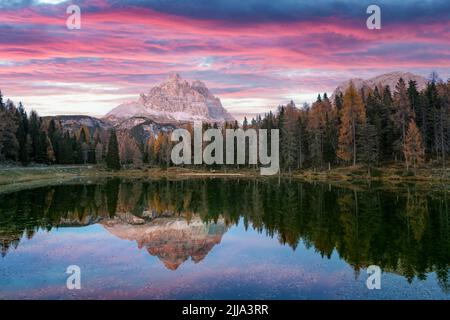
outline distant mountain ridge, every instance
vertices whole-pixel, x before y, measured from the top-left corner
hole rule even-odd
[[[167,81],[150,89],[147,94],[141,94],[137,101],[129,102],[120,105],[109,112],[103,119],[112,122],[116,122],[135,117],[147,118],[160,123],[171,123],[184,122],[198,120],[212,123],[217,122],[222,123],[226,121],[234,121],[234,119],[223,107],[219,98],[215,97],[209,90],[203,82],[197,80],[190,83],[182,79],[177,73],[168,77]]]
[[[351,81],[359,93],[362,90],[367,93],[370,90],[374,90],[376,86],[381,87],[389,86],[392,92],[394,92],[396,84],[401,77],[407,85],[410,80],[416,81],[417,87],[419,91],[426,88],[427,83],[427,79],[422,76],[414,74],[410,72],[395,71],[388,73],[379,75],[365,80],[360,78],[353,78],[345,81],[339,84],[333,92],[331,96],[331,101],[335,101],[334,100],[335,95],[340,92],[344,94],[350,85]]]

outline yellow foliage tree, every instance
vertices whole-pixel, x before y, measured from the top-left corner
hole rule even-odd
[[[352,82],[350,82],[350,87],[345,91],[341,117],[341,125],[339,135],[338,157],[345,161],[353,161],[353,165],[355,165],[357,156],[356,143],[357,131],[365,122],[366,116],[363,102],[360,96],[357,92]]]
[[[407,170],[408,170],[410,165],[412,165],[414,169],[418,165],[422,164],[424,161],[425,152],[422,140],[421,134],[414,120],[410,120],[403,149]]]

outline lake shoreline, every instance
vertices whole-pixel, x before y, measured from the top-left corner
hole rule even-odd
[[[225,170],[221,169],[211,170],[201,169],[195,170],[191,168],[173,167],[166,169],[154,167],[145,167],[141,169],[128,168],[117,171],[112,171],[94,165],[78,166],[69,165],[67,166],[41,166],[19,167],[0,167],[0,191],[19,189],[51,184],[57,184],[108,178],[151,179],[161,179],[178,180],[208,178],[256,179],[263,180],[280,178],[298,180],[308,182],[317,182],[328,183],[341,186],[347,186],[371,183],[378,183],[390,185],[409,183],[433,185],[448,185],[450,180],[450,169],[426,168],[418,169],[415,174],[407,171],[399,166],[390,166],[382,169],[378,168],[372,170],[372,174],[369,176],[366,168],[360,166],[352,167],[334,168],[329,171],[295,170],[291,174],[285,173],[272,176],[261,176],[259,169],[250,168]]]

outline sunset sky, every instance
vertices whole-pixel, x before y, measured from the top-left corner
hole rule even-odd
[[[122,102],[136,100],[139,93],[144,93],[172,73],[179,73],[184,79],[204,81],[214,94],[220,97],[225,108],[235,114],[252,114],[266,111],[292,99],[298,104],[312,101],[319,92],[330,92],[342,81],[354,77],[366,78],[386,72],[401,70],[427,76],[435,69],[444,80],[450,76],[450,0],[381,1],[265,0],[161,0],[139,1],[94,0],[86,1],[40,0],[0,0],[0,88],[5,96],[17,102],[23,101],[27,109],[36,109],[41,115],[62,114],[85,114],[101,116]],[[382,30],[368,30],[366,26],[368,4],[378,4],[381,8]],[[73,3],[81,8],[81,30],[68,30],[66,26],[66,8]]]

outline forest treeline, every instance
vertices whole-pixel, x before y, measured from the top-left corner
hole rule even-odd
[[[99,131],[92,135],[87,127],[81,127],[79,131],[75,132],[64,131],[60,123],[53,119],[47,122],[34,111],[28,115],[21,102],[17,106],[9,99],[5,102],[0,91],[0,161],[11,163],[19,163],[23,165],[27,165],[31,163],[48,164],[71,164],[94,163],[103,158],[102,153],[104,149]]]
[[[280,106],[276,115],[270,113],[251,121],[250,126],[260,128],[280,128],[280,154],[282,169],[289,170],[309,167],[318,168],[363,164],[369,167],[389,163],[403,161],[407,168],[415,167],[427,162],[433,162],[445,166],[449,151],[450,141],[450,81],[444,82],[439,79],[436,74],[432,74],[426,88],[419,92],[415,81],[406,82],[400,78],[393,91],[389,86],[379,87],[368,91],[356,90],[352,82],[346,92],[335,95],[333,103],[326,94],[318,96],[317,101],[310,106],[305,104],[302,108],[296,108],[293,102],[285,106]]]
[[[327,169],[334,167],[361,164],[369,168],[392,163],[404,163],[407,169],[417,167],[426,163],[436,166],[446,166],[450,148],[450,81],[444,82],[433,72],[426,87],[419,92],[415,81],[406,82],[400,78],[394,88],[377,86],[372,90],[359,90],[351,83],[346,91],[336,94],[332,101],[326,94],[319,95],[313,104],[305,104],[299,108],[292,102],[262,116],[249,120],[245,118],[242,125],[237,122],[223,124],[204,124],[205,130],[211,127],[226,129],[239,128],[270,129],[280,129],[280,165],[283,171],[289,171],[308,168]],[[97,129],[93,131],[82,124],[78,130],[66,130],[56,118],[44,120],[33,110],[29,116],[20,102],[17,108],[11,100],[4,102],[0,92],[0,161],[22,163],[69,164],[98,163],[116,170],[126,163],[140,168],[143,164],[166,167],[171,166],[171,150],[174,143],[170,141],[170,131],[160,133],[140,142],[129,132],[102,131]]]

